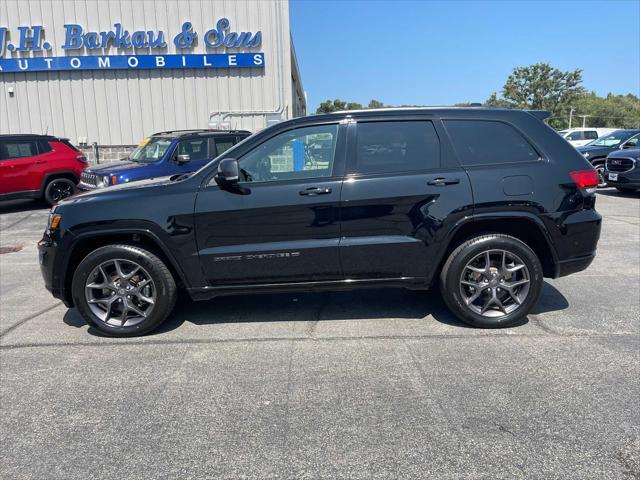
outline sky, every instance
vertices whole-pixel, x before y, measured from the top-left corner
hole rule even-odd
[[[314,112],[321,101],[336,98],[366,104],[373,98],[391,105],[448,105],[461,102],[484,102],[494,91],[499,93],[513,67],[546,62],[562,70],[583,69],[583,87],[600,95],[633,93],[640,96],[640,0],[580,1],[496,1],[290,0],[290,22],[304,87],[308,96],[308,112]]]

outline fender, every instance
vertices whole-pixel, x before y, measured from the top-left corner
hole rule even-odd
[[[542,234],[547,247],[552,255],[554,270],[558,270],[559,260],[548,230],[542,219],[538,216],[527,212],[519,212],[515,214],[511,212],[494,212],[483,214],[474,214],[460,219],[449,231],[444,242],[443,241],[439,251],[436,265],[442,266],[446,259],[445,256],[451,243],[456,235],[462,228],[477,222],[484,221],[514,219],[530,221],[537,227]],[[431,283],[434,276],[439,273],[440,268],[434,269],[427,279],[427,284]],[[495,232],[499,232],[498,228]]]
[[[143,222],[138,226],[130,226],[119,228],[106,228],[77,233],[67,230],[65,236],[70,235],[68,247],[64,249],[68,252],[61,261],[62,270],[67,278],[67,273],[72,255],[77,246],[82,242],[89,239],[98,238],[113,235],[133,235],[137,234],[149,238],[164,254],[186,288],[190,288],[193,284],[186,275],[180,263],[172,252],[154,231],[143,224],[148,222]],[[67,296],[64,287],[65,279],[61,279],[63,295]]]

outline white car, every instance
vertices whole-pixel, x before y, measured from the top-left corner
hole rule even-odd
[[[574,146],[582,146],[601,137],[609,134],[618,129],[610,128],[572,128],[559,131],[557,132],[570,143]]]

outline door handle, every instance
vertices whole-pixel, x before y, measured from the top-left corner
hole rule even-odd
[[[306,189],[299,192],[300,195],[309,196],[314,196],[319,195],[330,194],[332,189],[328,188],[315,187],[311,187]]]
[[[457,178],[447,178],[439,177],[427,182],[428,185],[433,186],[443,186],[448,185],[459,184],[461,179]]]

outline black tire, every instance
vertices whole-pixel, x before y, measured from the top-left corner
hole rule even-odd
[[[538,258],[531,248],[521,241],[513,237],[502,234],[487,234],[470,239],[459,246],[450,254],[444,265],[440,277],[440,288],[443,299],[454,315],[467,324],[478,327],[487,328],[498,328],[509,327],[522,321],[536,304],[541,294],[543,283],[543,274],[542,267]],[[487,251],[497,251],[505,251],[510,255],[515,255],[524,263],[529,279],[528,293],[519,306],[513,302],[514,310],[496,317],[488,317],[480,314],[468,307],[463,296],[461,284],[467,264],[475,258]],[[498,290],[501,285],[497,284]]]
[[[124,337],[144,335],[158,327],[167,317],[171,312],[175,304],[177,293],[175,281],[171,273],[163,261],[152,253],[141,248],[128,245],[109,245],[97,249],[88,254],[78,266],[74,274],[72,285],[72,295],[74,303],[80,313],[89,324],[108,336],[119,337]],[[95,275],[95,270],[100,266],[113,261],[127,265],[138,265],[142,273],[150,278],[154,294],[154,302],[146,317],[133,325],[114,325],[109,322],[108,312],[106,321],[98,316],[89,304],[87,291],[92,287],[86,287],[89,275]],[[119,296],[121,292],[110,292],[110,296]]]
[[[624,193],[633,193],[637,191],[639,189],[627,187],[615,187],[619,192]]]
[[[604,188],[608,187],[608,184],[606,178],[606,172],[605,163],[606,162],[602,161],[601,162],[597,162],[593,165],[596,170],[598,174],[598,182],[597,188]]]
[[[67,178],[55,178],[48,182],[45,188],[43,197],[46,203],[52,206],[75,193],[76,189],[75,183],[71,180]]]

